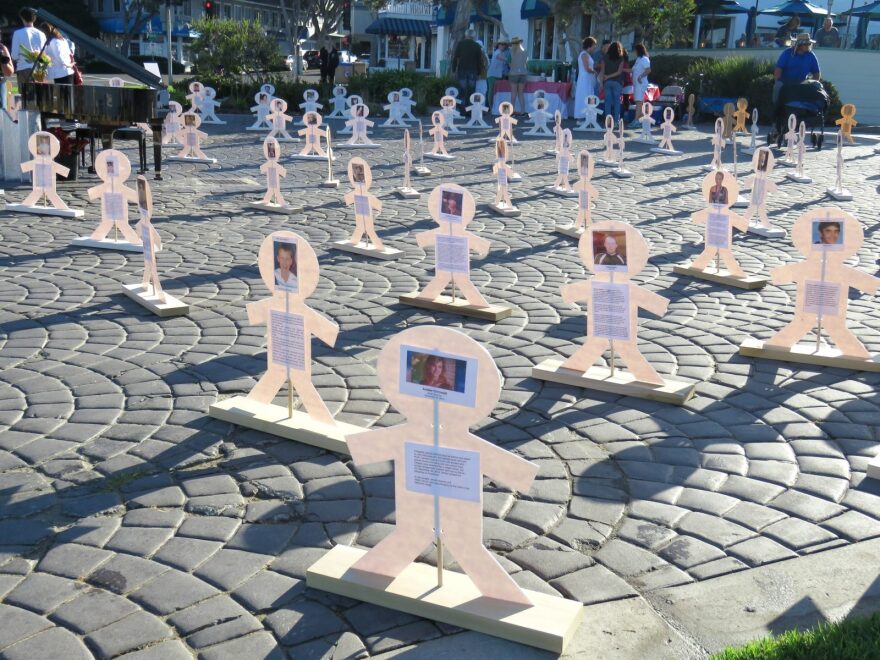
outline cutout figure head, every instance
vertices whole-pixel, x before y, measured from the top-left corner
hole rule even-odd
[[[260,105],[268,105],[270,101],[270,97],[267,93],[260,91],[255,96],[255,101]]]
[[[314,251],[306,240],[293,232],[279,231],[271,234],[264,239],[261,245],[258,256],[259,269],[263,282],[272,293],[282,296],[288,294],[297,299],[305,299],[314,292],[318,281],[318,262]],[[283,284],[276,284],[277,271],[281,271],[281,282],[287,281],[292,289],[286,291]],[[295,276],[296,291],[292,291],[294,283],[290,278],[291,275]]]
[[[60,144],[58,140],[55,136],[47,132],[42,131],[32,134],[28,141],[28,150],[34,156],[55,158],[60,151]]]
[[[603,221],[594,224],[582,234],[579,244],[579,253],[587,269],[595,273],[613,272],[615,278],[628,279],[642,271],[647,264],[649,248],[647,243],[639,231],[627,223],[616,221]]]
[[[760,147],[754,152],[752,159],[752,166],[755,172],[761,175],[769,175],[773,168],[775,163],[775,159],[770,149],[766,147]]]
[[[502,102],[499,106],[499,110],[500,114],[508,116],[513,113],[513,105],[509,102]]]
[[[472,104],[479,105],[484,105],[485,98],[483,94],[478,92],[476,92],[471,95],[469,100]]]
[[[431,116],[431,120],[432,124],[436,127],[441,127],[445,124],[443,114],[439,111],[434,111]]]
[[[214,88],[210,87],[205,87],[204,90],[204,96],[208,99],[214,99],[216,96],[216,91]]]
[[[173,115],[180,115],[182,112],[182,108],[181,104],[175,101],[170,101],[168,104],[169,109],[169,113]]]
[[[797,118],[795,114],[790,114],[787,121],[787,125],[790,132],[795,132],[797,127]]]
[[[369,107],[362,103],[359,103],[352,108],[353,116],[357,118],[366,118],[369,114]]]
[[[562,146],[564,150],[569,150],[572,145],[572,134],[570,129],[566,128],[563,132],[562,142]]]
[[[363,104],[363,98],[357,95],[350,95],[347,100],[348,105],[352,108],[358,105]]]
[[[450,96],[454,98],[455,99],[457,99],[459,94],[459,90],[455,87],[447,87],[444,93],[444,96]]]
[[[613,131],[614,127],[615,127],[615,123],[613,115],[609,114],[605,116],[605,126],[607,131]]]
[[[856,113],[856,108],[854,104],[848,103],[842,106],[840,110],[841,116],[847,119],[851,119]]]
[[[400,101],[400,93],[397,91],[393,91],[388,94],[387,98],[390,104],[391,103],[399,103]]]
[[[140,218],[148,220],[152,217],[153,211],[153,207],[151,191],[148,181],[143,175],[139,175],[137,179],[138,209]]]
[[[201,118],[199,115],[192,113],[188,113],[183,115],[184,121],[184,126],[188,127],[192,127],[198,129],[202,122]]]
[[[429,195],[428,204],[430,215],[439,225],[453,224],[465,226],[473,219],[475,212],[475,202],[473,196],[463,187],[453,184],[442,184],[434,189]]]
[[[549,104],[546,98],[542,97],[535,96],[533,100],[533,108],[537,111],[546,111]]]
[[[586,101],[587,105],[592,106],[598,106],[599,100],[598,96],[593,95],[589,95],[586,97]]]
[[[333,87],[332,94],[335,97],[344,97],[346,93],[346,87],[338,84]]]
[[[672,107],[665,107],[663,113],[664,122],[671,123],[674,121],[675,112]]]
[[[401,98],[405,100],[408,100],[412,98],[413,94],[412,90],[409,88],[404,87],[400,90]]]
[[[306,125],[310,126],[319,127],[322,123],[322,119],[319,113],[315,112],[310,112],[306,114],[305,119]]]
[[[455,97],[449,95],[445,95],[447,96],[442,97],[440,103],[441,107],[447,110],[454,109],[456,105],[456,101]]]
[[[852,215],[836,207],[811,209],[795,220],[792,229],[792,242],[799,252],[810,258],[821,258],[823,254],[828,261],[841,262],[853,255],[861,248],[864,238],[864,232],[860,222]]]
[[[284,99],[278,98],[274,98],[270,104],[270,108],[273,113],[284,113],[289,108],[287,103]]]
[[[753,124],[757,124],[759,115],[758,113],[758,109],[757,108],[753,108],[752,115],[752,122]]]
[[[314,102],[318,100],[319,96],[318,92],[313,89],[306,89],[303,94],[304,100],[308,102]]]
[[[275,91],[275,87],[271,84],[263,84],[260,88],[260,92],[266,94],[270,96],[274,95]]]
[[[95,160],[95,170],[98,176],[105,181],[111,178],[118,178],[123,181],[127,180],[131,172],[131,167],[129,159],[120,151],[113,149],[109,149],[100,151]]]
[[[748,105],[748,100],[742,97],[738,99],[736,104],[737,106],[738,111],[747,111]]]
[[[391,338],[382,349],[377,362],[377,371],[381,389],[391,405],[409,420],[432,419],[435,399],[439,401],[445,415],[453,414],[457,423],[469,426],[490,414],[497,403],[501,390],[501,376],[488,351],[467,335],[455,329],[433,325],[424,325],[402,331]]]
[[[554,113],[554,122],[557,127],[561,127],[562,121],[562,115],[560,110],[556,110]]]
[[[650,102],[646,101],[642,105],[642,115],[648,117],[652,116],[654,110],[653,106]]]
[[[189,91],[196,94],[201,93],[203,89],[203,87],[201,83],[197,81],[193,81],[189,86]]]
[[[263,147],[263,152],[266,159],[270,161],[277,161],[280,157],[280,146],[277,140],[273,137],[268,137],[264,140]]]
[[[724,130],[724,119],[720,117],[716,119],[714,130],[715,130],[715,134],[720,136]]]
[[[703,198],[708,204],[722,207],[729,208],[737,201],[739,190],[736,180],[730,172],[722,171],[715,171],[709,173],[704,177],[702,185]]]
[[[594,164],[593,159],[588,150],[582,150],[578,155],[578,173],[580,177],[589,181],[593,174]]]
[[[354,186],[361,188],[369,188],[373,180],[371,170],[367,162],[363,158],[355,157],[349,161],[347,169],[349,181]]]

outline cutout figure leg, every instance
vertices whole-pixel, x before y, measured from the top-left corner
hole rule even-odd
[[[805,314],[805,318],[796,318],[778,332],[771,338],[763,343],[767,346],[774,346],[790,348],[807,334],[811,327],[815,327],[816,323],[816,314]]]
[[[311,381],[310,374],[305,372],[291,371],[291,382],[309,416],[318,421],[330,425],[335,425],[336,423],[328,408]]]
[[[702,253],[695,258],[690,267],[700,270],[704,270],[712,261],[717,250],[709,247],[706,247]]]
[[[455,283],[467,301],[475,307],[490,307],[488,301],[483,297],[467,276],[460,278]]]
[[[364,221],[360,216],[356,216],[355,221],[355,230],[351,237],[351,241],[352,245],[357,245],[360,243],[365,231]]]
[[[253,399],[261,403],[270,404],[287,379],[287,371],[283,366],[275,365],[270,365],[265,373],[251,391],[247,394],[247,398]]]
[[[129,242],[136,245],[141,245],[142,243],[141,239],[126,220],[117,220],[115,224],[120,234]]]
[[[423,520],[403,519],[398,510],[396,529],[386,537],[352,566],[352,568],[393,578],[417,558],[422,551],[433,542],[433,518]]]
[[[618,342],[615,346],[616,353],[619,354],[624,363],[636,379],[643,382],[659,385],[664,385],[665,381],[640,352],[634,342]]]
[[[435,300],[438,296],[442,294],[446,287],[452,279],[451,273],[445,272],[439,272],[433,278],[417,297],[431,300]]]
[[[154,261],[150,267],[145,269],[143,285],[146,292],[148,286],[152,285],[152,289],[153,295],[160,299],[164,303],[165,297],[158,274],[156,265]]]
[[[865,347],[851,331],[845,326],[845,316],[838,317],[828,316],[823,316],[823,328],[828,334],[834,342],[838,349],[845,355],[867,359],[872,356]]]
[[[367,235],[375,248],[383,252],[385,248],[383,243],[376,233],[374,228],[371,222],[369,227],[366,227],[366,231]]]
[[[107,237],[114,225],[114,221],[109,219],[103,218],[90,237],[91,240],[100,241]]]
[[[745,273],[738,263],[733,254],[731,249],[727,248],[719,249],[718,252],[729,273],[737,277],[745,277]]]
[[[590,369],[610,345],[608,340],[600,338],[588,338],[581,348],[580,348],[562,364],[563,368],[574,370],[580,373],[584,373]]]
[[[66,203],[61,199],[56,190],[49,188],[44,189],[44,193],[47,199],[57,208],[66,210],[68,207]]]
[[[35,189],[23,200],[22,205],[25,206],[34,206],[40,201],[44,194],[44,189],[40,188]]]

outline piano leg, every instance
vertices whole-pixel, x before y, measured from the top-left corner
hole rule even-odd
[[[162,176],[161,172],[162,166],[162,118],[155,117],[150,119],[150,123],[153,133],[152,139],[154,156],[154,180],[162,180]]]

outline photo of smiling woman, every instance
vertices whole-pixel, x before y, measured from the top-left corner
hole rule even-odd
[[[297,254],[297,247],[296,242],[277,238],[274,242],[273,251],[275,258],[275,286],[277,290],[295,293],[299,293],[298,280],[298,270],[296,254]]]

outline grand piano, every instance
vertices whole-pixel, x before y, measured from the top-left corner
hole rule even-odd
[[[123,129],[133,129],[136,123],[148,123],[153,134],[154,176],[161,181],[161,144],[162,122],[167,111],[158,109],[158,93],[164,86],[161,79],[137,64],[121,56],[79,30],[43,9],[37,11],[39,18],[56,26],[79,47],[83,48],[146,86],[142,88],[114,87],[99,85],[61,85],[27,82],[20,91],[23,110],[39,112],[48,117],[56,117],[88,125],[91,137],[99,137],[105,149],[112,146],[114,133]],[[145,153],[141,153],[141,169],[146,168]],[[92,160],[94,164],[94,139],[91,139]]]

